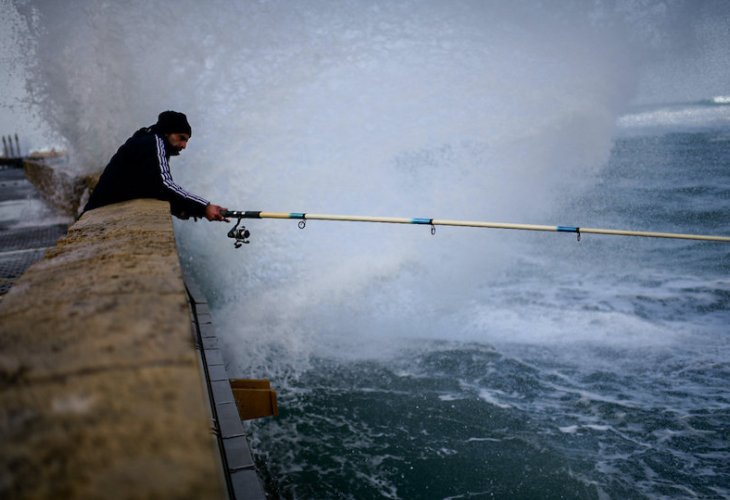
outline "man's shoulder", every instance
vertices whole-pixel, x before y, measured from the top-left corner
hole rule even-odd
[[[123,147],[128,149],[148,151],[156,151],[160,140],[161,140],[157,135],[148,128],[143,128],[134,133],[125,143]]]
[[[148,127],[146,127],[138,130],[128,139],[127,143],[156,143],[158,137],[153,130]]]

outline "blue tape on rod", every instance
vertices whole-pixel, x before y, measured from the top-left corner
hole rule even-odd
[[[303,219],[305,218],[305,214],[303,213],[290,213],[289,216],[292,219]]]
[[[411,222],[414,224],[424,224],[428,225],[432,224],[433,219],[421,218],[413,218]]]
[[[578,227],[568,226],[557,226],[556,229],[559,232],[570,232],[575,233],[579,232],[579,228]]]

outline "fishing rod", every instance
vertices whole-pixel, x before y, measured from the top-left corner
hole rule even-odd
[[[427,225],[431,227],[431,234],[435,235],[437,226],[475,227],[480,228],[572,233],[576,234],[579,242],[582,234],[592,234],[694,240],[721,242],[730,243],[730,237],[723,236],[688,234],[612,229],[588,228],[575,226],[519,224],[479,221],[420,218],[388,217],[300,213],[296,212],[231,211],[225,211],[224,217],[237,219],[236,225],[228,232],[228,237],[235,239],[234,246],[238,248],[249,243],[250,231],[241,225],[242,219],[288,219],[299,220],[298,227],[304,230],[307,220],[314,220],[403,224]]]

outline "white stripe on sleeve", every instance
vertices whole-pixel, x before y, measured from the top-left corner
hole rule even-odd
[[[163,140],[159,136],[155,136],[157,143],[157,153],[163,185],[174,192],[186,199],[200,203],[204,205],[208,205],[208,200],[190,193],[185,190],[173,181],[170,171],[169,164],[167,160],[165,146]]]

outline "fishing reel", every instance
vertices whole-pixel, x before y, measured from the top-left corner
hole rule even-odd
[[[234,227],[228,232],[228,237],[235,239],[234,246],[236,248],[240,248],[244,244],[248,244],[251,242],[247,239],[250,237],[250,231],[244,226],[238,226],[241,224],[242,218],[238,218],[236,223]]]

